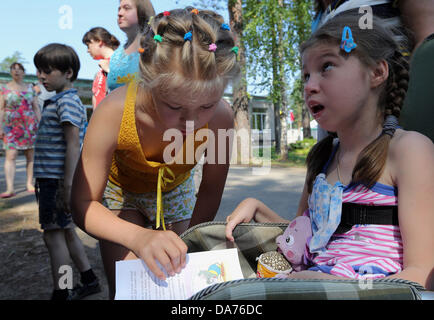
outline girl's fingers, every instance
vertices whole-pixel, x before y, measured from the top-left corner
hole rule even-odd
[[[233,242],[234,240],[232,233],[232,232],[238,223],[234,220],[229,220],[227,223],[225,230],[225,233],[226,237],[228,240]]]
[[[176,251],[172,251],[168,252],[171,259],[175,271],[179,273],[185,265],[186,261],[186,256],[188,249],[188,248],[184,241],[181,240],[175,233],[171,232],[170,235],[172,238],[173,244],[176,249]]]
[[[155,259],[151,256],[152,257],[144,258],[143,260],[147,266],[154,275],[161,280],[166,280],[166,276],[165,274],[158,266]]]
[[[171,244],[165,248],[165,252],[160,254],[159,259],[160,263],[163,265],[167,272],[172,277],[175,273],[180,271],[180,259],[181,253],[179,249],[174,245]]]
[[[155,257],[159,262],[166,270],[168,275],[173,276],[175,272],[179,273],[185,263],[186,255],[188,249],[186,245],[176,234],[169,230],[166,234],[164,245],[156,254]]]

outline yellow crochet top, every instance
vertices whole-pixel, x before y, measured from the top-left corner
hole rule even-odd
[[[109,177],[110,181],[125,190],[134,193],[141,193],[157,191],[157,228],[159,227],[160,213],[164,228],[164,221],[161,209],[161,192],[167,192],[175,188],[189,178],[191,169],[197,164],[196,160],[194,156],[198,147],[204,148],[204,141],[194,141],[194,149],[193,156],[191,160],[192,164],[169,164],[156,162],[147,160],[142,149],[137,132],[135,116],[135,106],[137,90],[137,83],[133,80],[128,86],[123,115],[120,130],[118,137],[118,144],[113,156]],[[182,151],[183,159],[186,160],[186,142],[184,142]],[[179,159],[179,151],[176,159]],[[191,140],[196,135],[192,135]],[[206,142],[209,140],[205,137]]]

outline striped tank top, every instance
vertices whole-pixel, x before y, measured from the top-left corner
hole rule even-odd
[[[403,265],[403,246],[399,226],[391,225],[374,225],[376,224],[362,225],[359,224],[352,227],[349,231],[340,234],[335,233],[330,240],[325,251],[318,254],[313,257],[312,261],[314,265],[310,270],[323,272],[342,277],[356,279],[371,279],[382,278],[402,271]],[[398,195],[397,188],[379,183],[376,183],[373,187],[368,188],[362,184],[352,185],[347,186],[343,191],[342,202],[370,205],[398,205]],[[325,173],[338,148],[337,144],[333,150],[332,154],[323,171]]]

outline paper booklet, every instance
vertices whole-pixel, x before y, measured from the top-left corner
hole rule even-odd
[[[115,300],[185,300],[201,290],[213,284],[232,280],[243,279],[243,276],[236,248],[229,249],[199,252],[187,254],[187,260],[186,267],[179,273],[171,277],[167,277],[165,281],[160,280],[151,272],[143,261],[139,259],[134,260],[116,261],[116,289]]]

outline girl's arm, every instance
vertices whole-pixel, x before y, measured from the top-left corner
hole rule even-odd
[[[74,173],[78,160],[80,153],[80,147],[79,128],[75,126],[68,122],[64,122],[62,125],[66,143],[66,149],[64,171],[64,189],[65,193],[64,197],[64,201],[66,208],[70,208],[70,201],[72,182]]]
[[[249,222],[253,219],[255,222],[262,223],[270,222],[277,223],[289,223],[290,221],[282,218],[278,214],[268,207],[262,202],[253,198],[248,198],[243,200],[226,220],[227,223],[226,228],[226,238],[231,241],[234,241],[232,233],[235,227],[240,223]],[[300,199],[296,216],[301,216],[309,206],[307,201],[308,197],[307,185],[306,182]]]
[[[434,3],[431,1],[420,1],[400,0],[398,5],[404,25],[411,31],[415,40],[415,45],[412,52],[424,41],[424,39],[434,32],[434,26],[432,22],[434,18]]]
[[[301,216],[302,216],[304,212],[308,209],[308,199],[309,195],[308,193],[307,182],[305,181],[304,187],[302,192],[301,197],[299,201],[298,209],[297,210],[296,217]]]
[[[424,286],[429,290],[434,290],[434,173],[434,145],[428,138],[415,132],[404,132],[403,134],[393,139],[389,149],[392,176],[395,177],[395,182],[399,191],[399,200],[398,207],[399,223],[403,244],[403,271],[390,277],[405,279],[417,282]]]
[[[4,118],[5,100],[1,91],[0,92],[0,139],[2,139],[4,135],[3,127],[4,125]]]
[[[94,111],[96,107],[96,98],[94,94],[92,96],[92,107]]]
[[[253,219],[255,222],[262,223],[272,222],[273,223],[289,223],[289,221],[279,216],[278,214],[268,207],[262,202],[256,199],[252,198],[247,198],[241,202],[233,212],[228,216],[226,220],[227,224],[225,230],[226,238],[231,241],[235,241],[234,240],[232,233],[236,226],[241,223],[249,222]]]
[[[165,275],[156,264],[156,259],[165,268],[168,274],[178,273],[185,264],[187,248],[183,241],[172,231],[154,231],[121,219],[100,203],[106,186],[113,154],[116,148],[123,110],[127,86],[123,86],[110,94],[95,110],[88,127],[81,156],[78,163],[74,178],[72,189],[72,205],[74,221],[80,228],[98,238],[119,244],[129,249],[137,256],[143,260],[154,274],[161,279],[165,279]]]
[[[34,96],[32,100],[32,108],[34,112],[38,123],[40,122],[41,118],[41,111],[39,107],[38,94],[37,96],[36,92],[32,89],[35,95]]]
[[[233,129],[233,113],[228,103],[221,100],[216,109],[214,116],[208,124],[208,132],[216,138],[209,137],[208,146],[212,147],[212,139],[215,143],[215,149],[208,148],[206,152],[205,163],[203,166],[203,171],[202,178],[197,197],[196,203],[190,223],[189,228],[200,223],[210,221],[214,219],[220,204],[230,164],[230,147],[227,139],[222,137],[225,141],[220,142],[221,145],[219,149],[219,142],[218,129],[228,130]],[[219,154],[221,159],[219,160]]]

